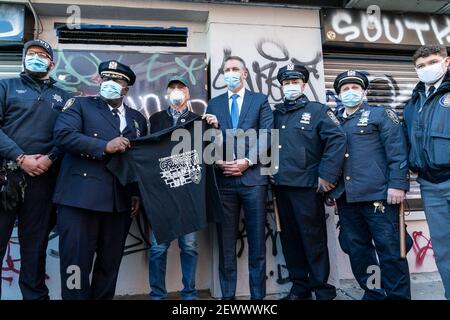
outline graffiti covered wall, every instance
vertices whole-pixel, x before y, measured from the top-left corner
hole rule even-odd
[[[282,101],[282,94],[281,87],[276,78],[278,69],[290,63],[300,63],[306,65],[311,72],[310,80],[305,93],[312,100],[325,102],[325,93],[322,51],[318,11],[312,10],[286,10],[288,20],[277,19],[269,12],[262,12],[259,16],[254,18],[244,17],[236,13],[235,20],[243,22],[236,24],[230,24],[222,22],[220,17],[211,19],[208,33],[211,71],[211,97],[216,96],[225,92],[226,88],[223,78],[223,60],[230,55],[237,55],[245,60],[249,74],[246,85],[248,89],[268,95],[271,106]],[[287,280],[287,272],[278,235],[274,232],[275,228],[269,214],[266,230],[266,243],[267,267],[266,272],[268,293],[287,292],[291,285]],[[239,253],[237,295],[248,295],[248,254],[247,247],[241,240],[237,249]],[[336,247],[334,232],[335,228],[333,219],[328,214],[329,246],[332,269],[329,281],[337,285],[337,273],[334,260]],[[218,257],[217,244],[215,243],[212,294],[216,296],[221,296],[218,278]],[[241,222],[241,237],[245,237],[244,227]]]
[[[192,107],[195,113],[203,114],[207,100],[206,82],[207,84],[206,57],[204,53],[143,53],[100,51],[57,50],[55,54],[55,67],[52,73],[52,77],[58,80],[58,85],[73,95],[97,95],[99,90],[100,78],[97,72],[97,67],[100,62],[111,59],[115,59],[130,66],[136,74],[137,78],[135,85],[131,87],[126,99],[127,104],[143,113],[147,118],[153,113],[167,108],[166,97],[167,80],[174,75],[184,76],[191,83],[190,90]],[[149,292],[148,285],[147,243],[149,229],[143,216],[134,221],[128,237],[120,272],[117,290],[117,294],[144,294]],[[20,269],[20,258],[17,234],[16,226],[2,267],[3,294],[2,299],[21,299],[18,283],[18,273]],[[55,231],[51,233],[47,253],[47,284],[50,290],[50,297],[54,299],[60,297],[58,235]],[[180,264],[175,262],[178,258],[175,242],[169,253],[169,259],[173,262],[168,265],[168,275],[180,274]],[[203,247],[210,242],[206,239],[209,232],[203,231],[200,235],[200,249],[207,254],[201,255],[199,264],[206,266],[210,262],[209,250]],[[198,287],[202,289],[209,288],[209,267],[205,267],[199,274],[198,281]],[[168,291],[177,291],[181,286],[181,277],[173,277],[167,284]]]

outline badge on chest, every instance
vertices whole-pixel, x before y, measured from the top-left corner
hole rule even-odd
[[[366,111],[368,110],[364,111],[363,111],[359,120],[357,124],[357,126],[367,126],[369,121],[370,111]]]
[[[440,105],[443,107],[448,107],[446,108],[450,107],[450,93],[446,93],[439,101]]]
[[[300,123],[305,124],[310,124],[311,118],[311,113],[307,112],[303,112],[300,120]]]

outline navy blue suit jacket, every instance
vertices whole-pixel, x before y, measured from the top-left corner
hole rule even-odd
[[[111,140],[121,135],[120,128],[114,120],[113,115],[106,102],[98,96],[94,97],[76,97],[71,106],[66,108],[59,116],[54,127],[55,144],[65,152],[57,182],[53,199],[56,204],[71,206],[95,211],[110,212],[116,211],[123,212],[130,210],[130,198],[133,188],[126,188],[120,184],[115,176],[106,168],[106,164],[112,155],[104,155],[106,144]],[[147,134],[147,123],[145,117],[138,111],[125,106],[125,114],[128,126],[123,130],[122,135],[130,140]]]
[[[273,127],[273,114],[267,99],[267,96],[260,93],[245,90],[244,100],[242,104],[237,128],[245,131],[251,129],[258,130],[263,129],[267,129],[269,134],[265,137],[261,135],[261,139],[267,139],[265,149],[270,148],[270,131]],[[258,143],[252,146],[246,138],[245,157],[253,161],[251,155],[255,150],[258,158],[256,162],[244,172],[243,176],[238,178],[234,177],[226,177],[220,169],[216,169],[217,182],[220,187],[234,186],[237,182],[247,186],[255,186],[268,184],[268,175],[261,175],[261,165],[259,161],[259,155],[266,153],[267,154],[266,150],[263,150],[257,146],[260,138],[258,134]],[[228,93],[227,92],[210,100],[207,109],[207,113],[215,115],[219,122],[224,138],[224,150],[223,152],[224,160],[232,160],[224,158],[227,156],[226,144],[227,146],[226,129],[232,129],[232,125],[229,107]],[[259,149],[251,150],[257,147]]]

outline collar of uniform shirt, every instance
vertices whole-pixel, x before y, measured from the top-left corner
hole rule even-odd
[[[117,108],[118,112],[118,113],[120,116],[125,114],[125,109],[123,103],[122,103],[120,107]],[[114,108],[109,105],[108,104],[109,109],[110,107],[111,113]]]
[[[348,113],[347,115],[347,110],[344,108],[346,107],[344,107],[342,115],[343,118],[347,118],[355,114],[360,110],[361,106],[359,106],[354,112],[349,115]]]
[[[428,94],[428,91],[431,86],[435,87],[435,93],[439,87],[442,83],[445,77],[444,75],[440,80],[433,85],[431,85],[425,84],[425,93]]]
[[[235,93],[239,95],[239,96],[236,101],[237,101],[239,111],[239,115],[241,109],[243,100],[245,93],[245,87],[242,88],[242,89]],[[228,89],[228,94],[229,108],[230,114],[231,112],[231,108],[232,100],[231,98],[233,94],[236,94]]]

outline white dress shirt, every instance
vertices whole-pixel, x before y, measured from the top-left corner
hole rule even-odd
[[[240,115],[244,98],[245,92],[245,87],[244,87],[235,94],[238,94],[238,98],[236,100],[238,108],[238,114]],[[229,113],[231,116],[232,101],[233,101],[232,97],[235,93],[231,92],[233,91],[228,90],[229,109]],[[247,158],[243,158],[248,161],[250,167],[251,165],[252,167],[253,163],[250,159]],[[233,157],[236,161],[236,156],[233,152]]]
[[[239,91],[237,93],[239,96],[236,100],[238,107],[238,114],[240,115],[241,110],[244,98],[245,92],[245,87],[244,87]],[[229,109],[229,112],[231,116],[231,111],[232,103],[233,99],[231,98],[234,93],[232,91],[228,90]]]
[[[123,132],[127,125],[125,114],[125,109],[123,104],[118,108],[117,108],[120,121],[120,132]],[[111,113],[114,108],[109,105],[108,105],[111,111]]]

